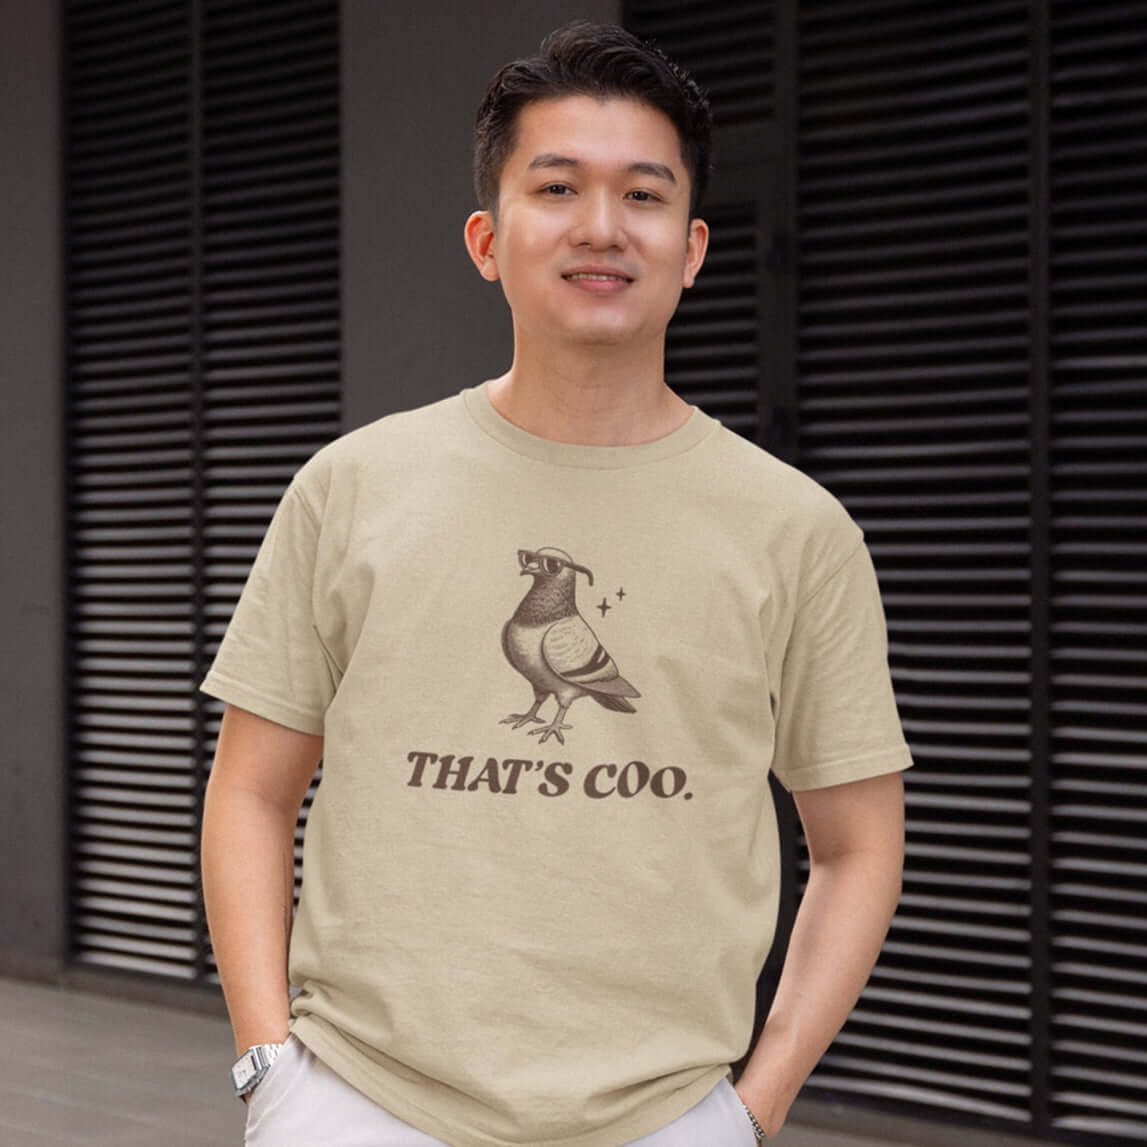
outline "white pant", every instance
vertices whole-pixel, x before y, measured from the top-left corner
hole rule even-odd
[[[410,1125],[375,1103],[337,1074],[291,1033],[283,1050],[249,1097],[244,1144],[254,1147],[448,1147],[442,1141]],[[625,1147],[754,1147],[757,1139],[736,1091],[724,1075],[712,1090],[695,1106],[659,1130],[630,1141]]]

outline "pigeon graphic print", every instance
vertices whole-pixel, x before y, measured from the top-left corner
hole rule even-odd
[[[563,731],[574,727],[563,722],[574,701],[589,696],[607,710],[622,713],[637,712],[627,698],[642,695],[620,673],[617,665],[577,609],[575,590],[577,573],[583,573],[592,587],[594,575],[562,549],[547,546],[536,550],[518,550],[520,576],[530,576],[533,581],[511,617],[501,629],[502,649],[511,666],[530,684],[535,700],[527,713],[512,713],[500,721],[517,729],[533,721],[544,727],[529,730],[530,735],[539,735],[539,745],[552,736],[565,745]],[[554,696],[558,709],[548,724],[537,713],[550,696]]]

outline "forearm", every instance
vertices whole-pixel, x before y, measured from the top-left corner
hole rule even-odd
[[[297,816],[236,785],[225,788],[209,783],[205,797],[201,846],[203,894],[213,950],[233,1030],[237,1055],[256,1043],[281,1041],[288,1035],[289,1009],[287,954],[292,919],[294,878],[294,836]]]
[[[901,893],[902,855],[856,852],[814,864],[796,916],[776,995],[763,1029],[736,1087],[770,1137],[778,1131],[800,1089],[852,1011],[878,957]]]

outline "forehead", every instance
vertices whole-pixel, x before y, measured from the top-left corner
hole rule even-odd
[[[668,165],[681,183],[685,171],[681,155],[681,144],[675,125],[661,110],[636,99],[611,97],[603,99],[580,94],[532,101],[518,113],[515,149],[507,159],[506,173],[518,177],[526,175],[530,162],[542,153],[555,153],[575,157],[588,167],[613,168],[638,160],[648,160]]]

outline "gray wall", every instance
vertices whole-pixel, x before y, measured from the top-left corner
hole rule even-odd
[[[512,360],[512,327],[501,285],[483,280],[464,249],[463,225],[476,206],[471,180],[472,132],[476,109],[490,75],[511,58],[535,54],[545,33],[575,17],[620,23],[620,0],[460,3],[450,0],[401,5],[364,0],[342,0],[343,81],[343,426],[348,429],[387,413],[424,404],[506,371]]]
[[[64,531],[62,361],[58,105],[57,4],[34,0],[0,0],[0,269],[0,555],[0,625],[4,654],[0,659],[0,777],[0,971],[52,981],[57,974],[65,940],[64,795],[66,732],[64,721]]]

